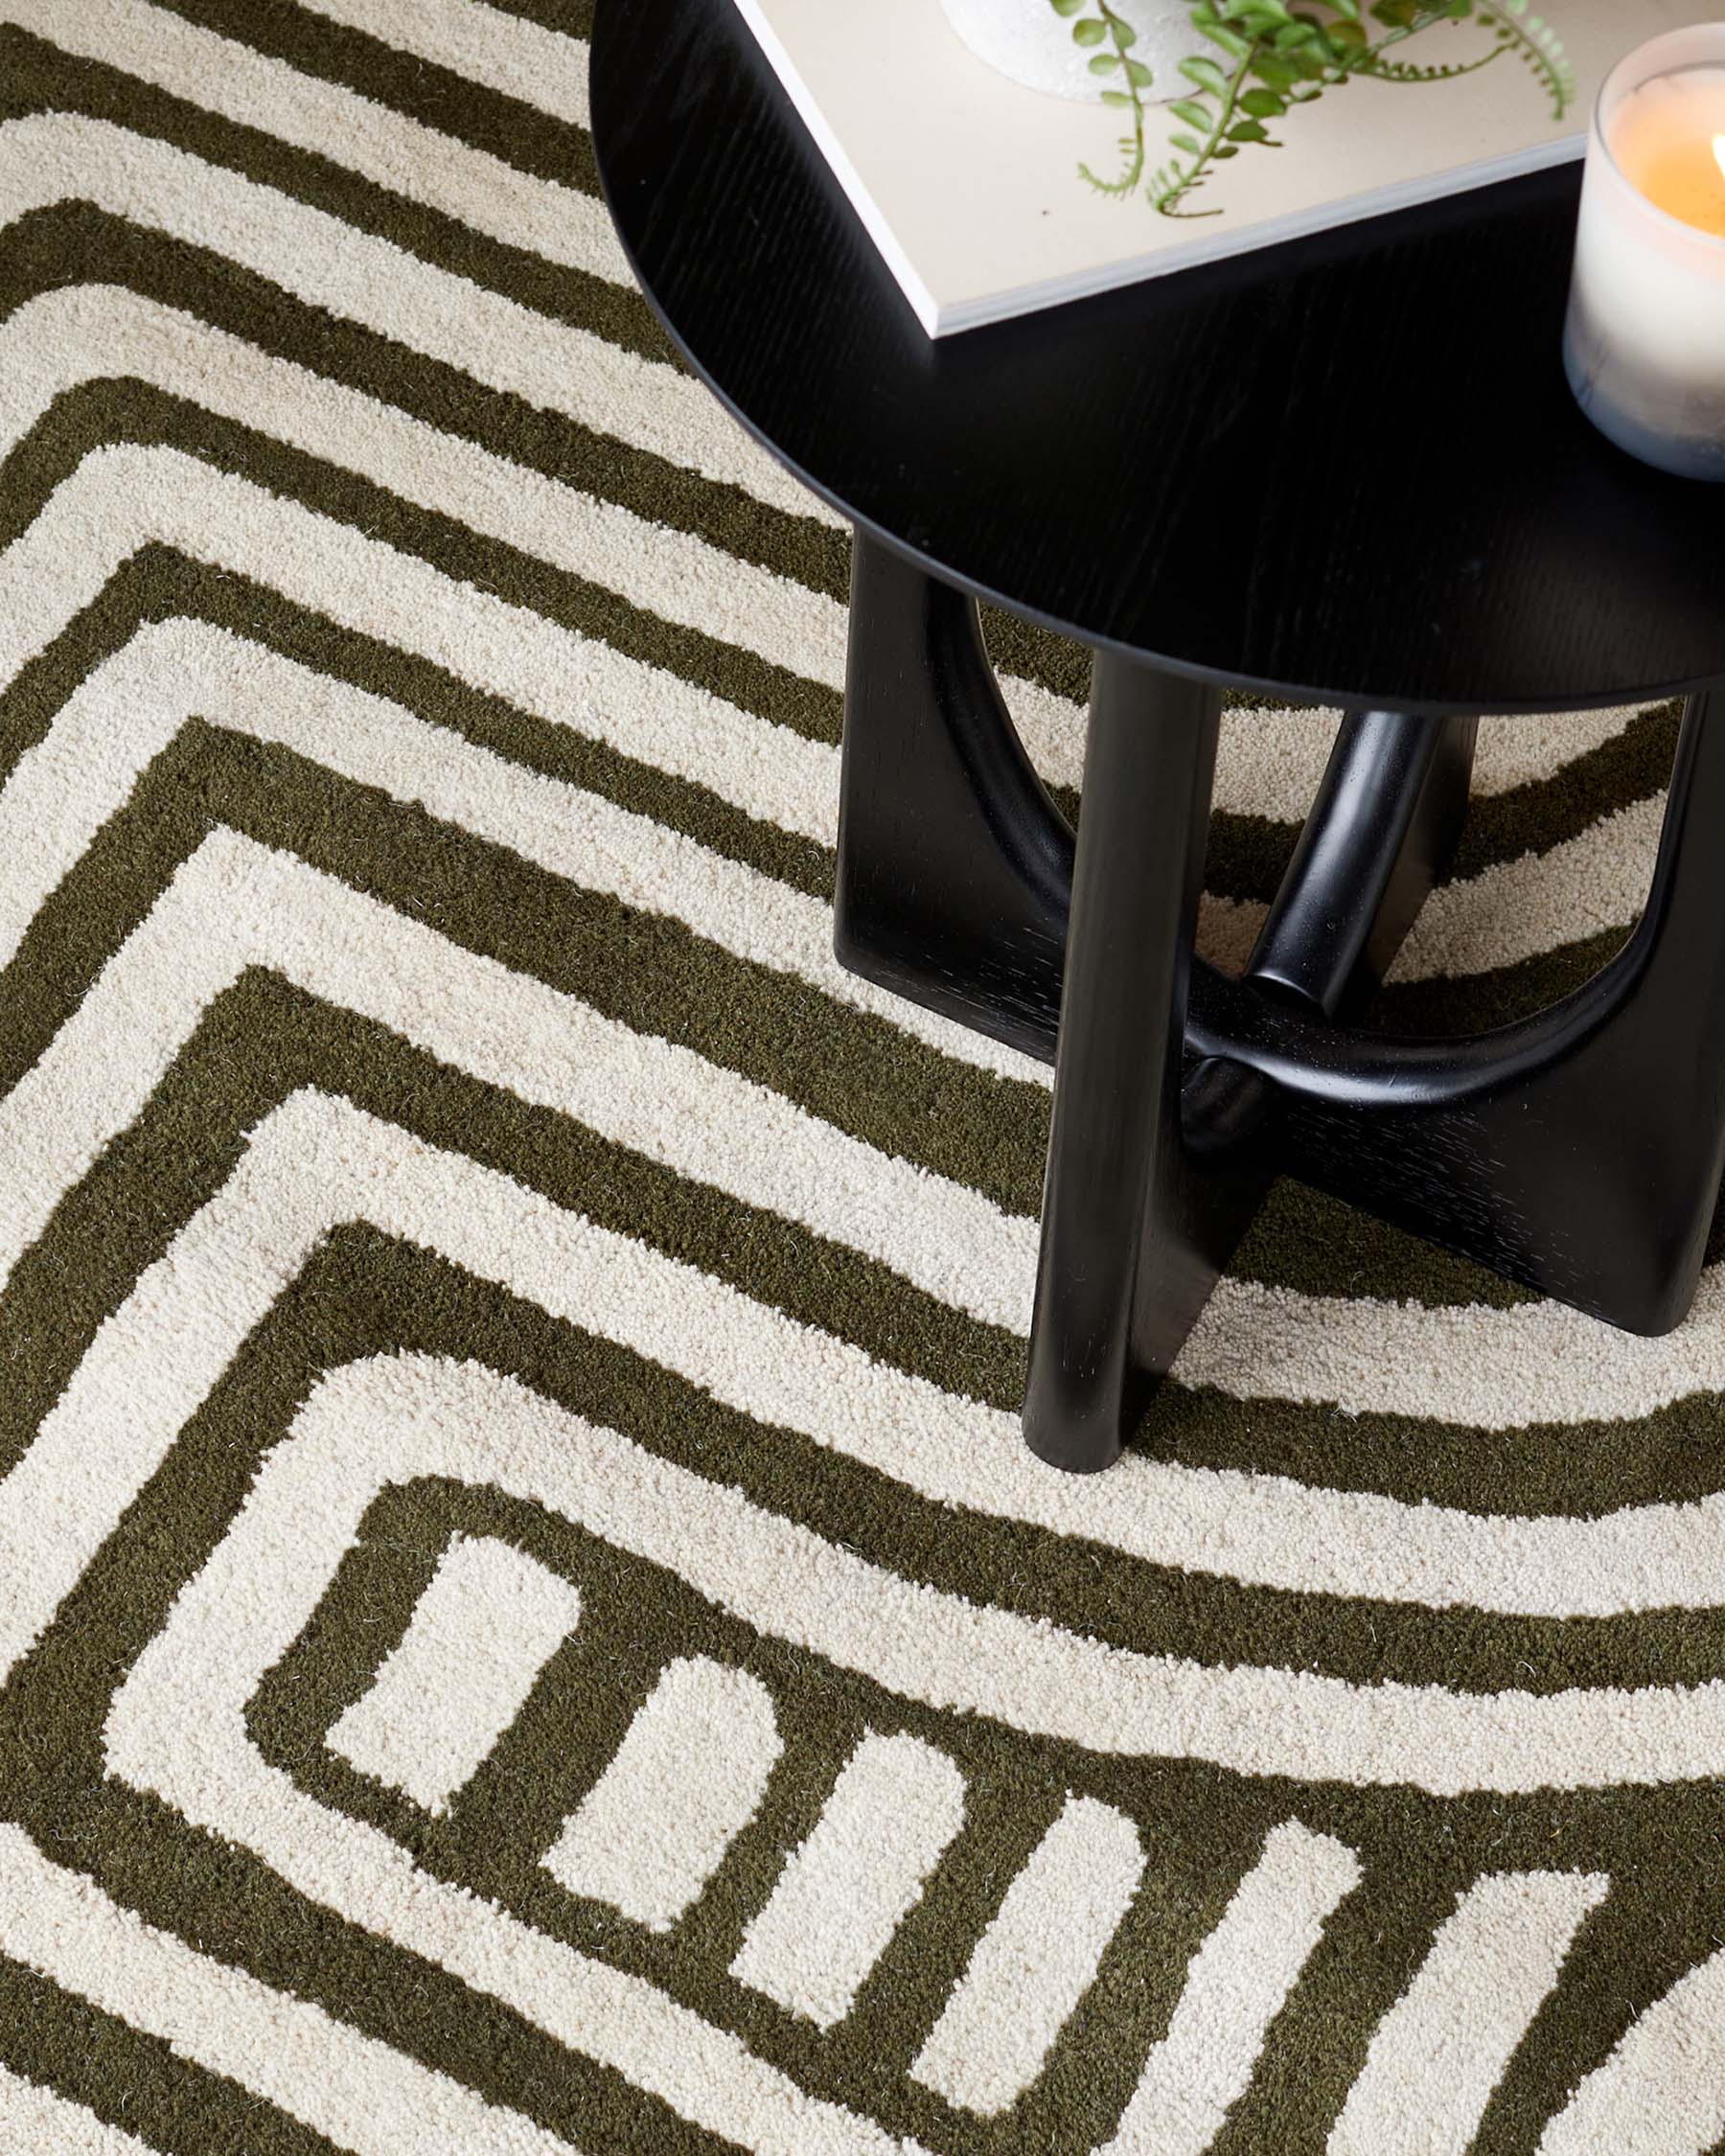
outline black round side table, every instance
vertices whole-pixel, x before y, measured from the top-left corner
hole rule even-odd
[[[1714,584],[1725,536],[1725,492],[1644,470],[1596,435],[1568,396],[1559,353],[1579,171],[1552,172],[935,343],[925,338],[729,0],[597,0],[590,78],[595,149],[612,216],[647,293],[688,361],[746,425],[856,526],[836,906],[837,951],[854,971],[1057,1064],[1024,1429],[1035,1451],[1066,1468],[1108,1465],[1144,1388],[1166,1370],[1275,1174],[1289,1173],[1625,1329],[1655,1334],[1678,1324],[1692,1299],[1725,1157],[1725,723],[1708,723],[1712,684],[1725,678],[1725,610]],[[1465,809],[1477,715],[1620,704],[1681,692],[1690,696],[1648,909],[1623,952],[1580,991],[1526,1021],[1462,1040],[1387,1039],[1348,1025],[1451,856]],[[1340,704],[1347,714],[1305,832],[1243,978],[1226,979],[1191,952],[1223,685]],[[982,649],[978,596],[1081,638],[1095,654],[1077,845],[1021,749]]]

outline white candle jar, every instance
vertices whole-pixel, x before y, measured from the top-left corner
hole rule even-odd
[[[1095,102],[1112,83],[1090,67],[1098,48],[1074,41],[1072,21],[1059,13],[1047,0],[941,0],[945,15],[961,39],[980,58],[1000,73],[1028,87],[1070,98]],[[1151,69],[1154,83],[1148,94],[1152,101],[1165,101],[1190,89],[1177,74],[1180,59],[1209,48],[1192,26],[1188,0],[1111,0],[1113,10],[1136,33],[1131,55]]]
[[[1725,239],[1669,213],[1648,198],[1619,156],[1632,126],[1671,136],[1680,122],[1725,135],[1725,23],[1671,32],[1644,45],[1614,67],[1599,90],[1589,139],[1563,355],[1570,383],[1583,410],[1609,438],[1646,463],[1688,476],[1725,481]]]

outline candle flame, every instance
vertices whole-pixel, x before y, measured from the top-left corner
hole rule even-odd
[[[1713,138],[1714,154],[1723,175],[1725,175],[1725,133]]]

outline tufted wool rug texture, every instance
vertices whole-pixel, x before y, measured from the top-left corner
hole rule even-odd
[[[1725,2132],[1725,1269],[1673,1338],[1631,1342],[1289,1184],[1279,1186],[1118,1469],[1072,1480],[1034,1463],[1017,1437],[1048,1073],[841,973],[829,948],[848,538],[676,363],[630,279],[595,191],[581,0],[0,0],[0,2149],[194,2156],[1693,2156]],[[1645,893],[1677,719],[1668,708],[1486,724],[1466,845],[1379,998],[1384,1024],[1465,1029],[1540,1006],[1618,949]],[[1202,941],[1225,960],[1248,947],[1317,782],[1335,715],[1236,708],[1227,721]],[[1070,807],[1081,780],[1083,654],[991,618],[1004,689],[1037,762]]]

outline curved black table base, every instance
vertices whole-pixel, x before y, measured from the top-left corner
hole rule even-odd
[[[1109,1465],[1146,1391],[1168,1368],[1276,1173],[1287,1173],[1618,1326],[1653,1335],[1678,1324],[1692,1299],[1725,1158],[1725,727],[1708,726],[1709,694],[1690,700],[1649,903],[1632,940],[1589,984],[1530,1021],[1462,1040],[1392,1039],[1349,1028],[1348,1012],[1379,979],[1459,839],[1478,722],[1372,711],[1346,718],[1299,847],[1243,977],[1230,980],[1192,954],[1220,711],[1220,691],[1108,650],[1096,653],[1077,845],[1024,753],[988,664],[973,602],[861,533],[855,552],[836,912],[836,950],[854,972],[1057,1065],[1024,1428],[1038,1455],[1070,1470]]]

